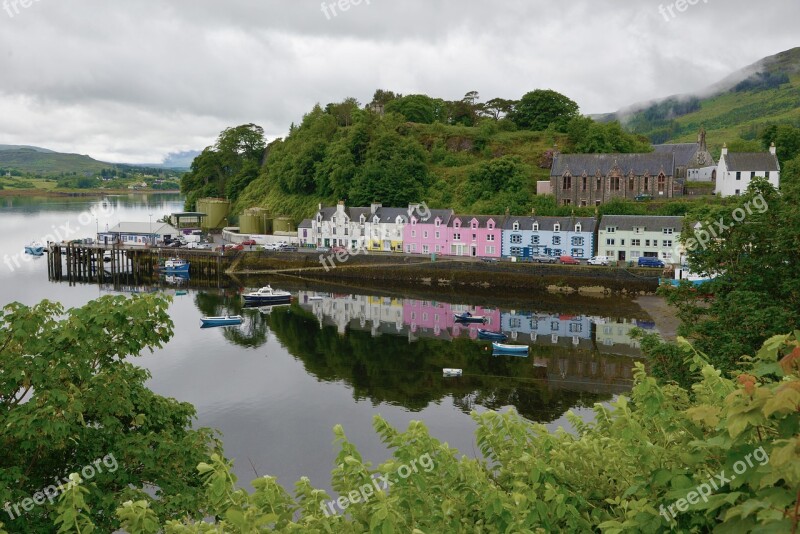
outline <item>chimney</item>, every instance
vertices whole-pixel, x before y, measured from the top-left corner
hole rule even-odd
[[[322,209],[322,203],[319,203],[318,206],[319,211],[323,210]]]
[[[722,156],[724,156],[728,154],[728,150],[727,143],[725,143],[722,148],[721,153]]]
[[[771,145],[769,150],[772,155],[776,155],[777,154],[777,150],[774,141]]]
[[[382,205],[381,203],[373,202],[370,207],[371,214],[374,215],[377,211],[379,209],[383,206]]]

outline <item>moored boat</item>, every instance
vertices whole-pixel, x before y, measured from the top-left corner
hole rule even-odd
[[[454,377],[460,377],[464,374],[462,369],[452,369],[446,368],[444,369],[443,370],[443,377],[453,378]]]
[[[44,245],[38,242],[34,241],[25,247],[25,253],[36,256],[40,256],[44,254]]]
[[[215,327],[228,326],[234,326],[242,324],[243,320],[242,316],[235,316],[213,317],[201,317],[201,324],[203,328]]]
[[[682,281],[686,281],[697,288],[716,279],[716,275],[706,276],[700,275],[692,272],[688,266],[682,266],[674,270],[674,276],[672,279],[666,278],[661,278],[659,283],[671,285],[676,287],[680,286]]]
[[[164,272],[171,273],[188,273],[190,268],[190,263],[185,260],[177,258],[170,258],[164,262],[163,268]]]
[[[527,355],[529,351],[529,346],[525,345],[511,345],[494,342],[493,341],[492,345],[495,352],[501,354]]]
[[[465,312],[461,314],[454,314],[455,320],[456,322],[469,323],[482,323],[486,322],[486,318],[483,316],[474,316],[469,312]]]
[[[502,332],[498,332],[490,331],[482,329],[478,329],[478,335],[479,339],[500,341],[504,341],[509,337]]]
[[[278,304],[289,303],[291,300],[291,293],[285,291],[273,289],[269,285],[261,288],[257,291],[244,294],[243,297],[247,304]]]

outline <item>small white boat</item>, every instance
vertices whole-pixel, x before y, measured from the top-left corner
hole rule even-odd
[[[456,377],[460,377],[464,374],[462,369],[454,369],[446,368],[444,369],[443,370],[443,377],[451,378]]]
[[[36,256],[41,256],[44,252],[44,245],[39,242],[35,241],[25,247],[25,253]]]
[[[314,295],[312,296],[310,296],[306,299],[309,301],[322,301],[323,299],[323,297],[322,296]]]
[[[254,292],[244,294],[243,297],[246,303],[251,304],[276,304],[289,303],[291,300],[291,293],[285,291],[272,289],[269,285]]]

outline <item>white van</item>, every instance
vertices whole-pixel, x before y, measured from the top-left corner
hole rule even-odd
[[[608,266],[612,260],[607,256],[595,256],[586,262],[590,265],[595,265]]]

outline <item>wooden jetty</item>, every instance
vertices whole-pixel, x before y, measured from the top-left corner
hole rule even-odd
[[[233,258],[213,251],[201,250],[114,245],[48,242],[46,248],[49,280],[58,281],[67,281],[71,284],[78,283],[90,283],[122,285],[128,284],[157,283],[165,273],[160,267],[163,260],[171,258],[179,258],[190,262],[190,286],[219,287],[225,271]]]

